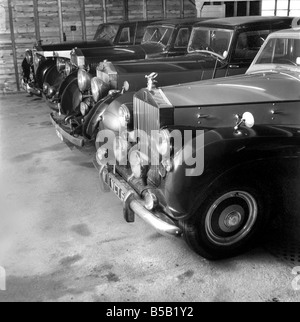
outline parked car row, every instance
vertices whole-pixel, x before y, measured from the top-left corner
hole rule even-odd
[[[146,28],[141,46],[152,43],[156,46],[165,45],[164,49],[153,58],[144,56],[141,60],[123,61],[115,59],[118,55],[111,54],[112,59],[104,60],[102,55],[96,61],[92,49],[76,49],[72,51],[70,62],[76,70],[64,79],[55,92],[58,111],[51,113],[51,120],[60,139],[81,149],[91,145],[95,147],[95,165],[99,172],[103,191],[113,191],[123,203],[125,220],[131,224],[138,215],[163,235],[183,237],[191,249],[207,259],[218,259],[234,256],[246,250],[259,240],[272,217],[286,180],[285,174],[295,170],[295,178],[299,171],[299,156],[300,122],[298,109],[300,101],[300,29],[290,29],[294,18],[264,17],[238,17],[240,18],[210,19],[195,23],[177,22],[167,32],[171,22],[153,22]],[[168,57],[167,50],[172,55],[181,38],[187,53],[177,53],[177,57]],[[57,71],[62,72],[67,66],[61,67],[62,60],[58,60]],[[120,47],[110,47],[114,53]]]

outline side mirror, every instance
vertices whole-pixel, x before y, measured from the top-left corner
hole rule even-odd
[[[247,112],[243,114],[243,118],[245,126],[249,128],[253,128],[253,127],[255,124],[255,119],[252,113],[248,112]]]
[[[297,57],[296,62],[297,65],[300,66],[300,57]]]
[[[245,112],[242,117],[240,115],[236,115],[237,119],[237,123],[235,127],[234,128],[235,131],[239,131],[240,127],[243,125],[244,125],[248,128],[253,128],[253,127],[255,124],[255,119],[252,113],[248,112]]]

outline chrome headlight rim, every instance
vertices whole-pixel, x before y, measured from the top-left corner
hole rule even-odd
[[[79,89],[82,93],[87,91],[91,89],[91,77],[89,73],[85,70],[81,68],[78,71],[77,77],[78,79],[78,85]]]
[[[171,141],[171,134],[169,130],[165,128],[164,128],[159,131],[158,139],[157,137],[156,142],[156,148],[160,155],[165,156],[173,150],[173,147]]]
[[[121,126],[126,127],[128,123],[129,124],[131,119],[131,115],[129,110],[127,106],[124,104],[122,104],[119,109],[119,119]]]
[[[70,61],[66,61],[65,65],[65,69],[64,71],[66,76],[68,76],[72,73],[73,67],[72,63]]]
[[[57,58],[56,62],[57,70],[60,73],[64,72],[66,68],[67,63],[65,59],[63,58]]]
[[[97,77],[93,77],[91,81],[91,91],[94,102],[96,102],[96,103],[105,96],[105,92],[107,92],[108,94],[109,88],[109,84],[107,84],[101,79]],[[106,88],[107,86],[107,91],[106,90],[105,86]]]
[[[28,65],[32,65],[33,63],[33,54],[32,50],[28,49],[25,51],[25,58],[28,64]]]

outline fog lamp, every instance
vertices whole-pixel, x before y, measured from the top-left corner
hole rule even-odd
[[[127,162],[128,142],[124,138],[120,137],[116,137],[118,138],[115,138],[113,147],[116,160],[123,165],[126,165],[127,163]]]
[[[130,121],[130,112],[126,105],[124,105],[124,104],[120,106],[119,113],[119,121],[122,127],[126,127],[127,125]]]
[[[43,93],[46,95],[48,92],[48,87],[51,86],[47,83],[44,83],[43,86]]]
[[[144,205],[147,210],[151,211],[157,206],[158,202],[157,198],[152,192],[148,191],[145,193],[144,202],[145,200],[145,205]]]
[[[89,107],[87,103],[83,102],[81,102],[80,107],[80,111],[82,115],[83,116],[84,116],[88,113]]]
[[[146,175],[148,163],[148,157],[140,152],[141,151],[134,151],[130,154],[129,159],[129,160],[132,172],[135,178],[139,179]]]
[[[91,75],[83,69],[81,67],[78,72],[78,86],[80,91],[83,92],[87,91],[91,89]]]
[[[162,161],[162,165],[166,170],[167,172],[171,172],[173,169],[173,164],[172,160],[168,159],[166,159]]]
[[[108,154],[108,150],[104,148],[99,148],[97,151],[96,156],[97,162],[99,165],[103,165],[104,162],[103,161],[107,158]]]
[[[49,98],[51,98],[55,95],[56,91],[54,87],[49,86],[47,92],[48,99]]]

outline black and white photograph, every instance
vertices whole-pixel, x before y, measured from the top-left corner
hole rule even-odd
[[[101,303],[99,317],[104,319],[125,318],[133,320],[167,317],[182,319],[201,319],[200,303],[257,302],[263,303],[300,302],[300,0],[235,0],[219,1],[183,0],[0,0],[0,302]]]

